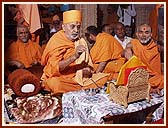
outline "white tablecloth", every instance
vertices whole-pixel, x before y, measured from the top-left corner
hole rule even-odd
[[[102,119],[102,117],[103,117],[109,114],[113,116],[114,115],[116,115],[128,113],[135,112],[146,108],[159,103],[164,103],[164,96],[160,96],[155,94],[151,94],[152,99],[151,97],[150,103],[145,100],[129,104],[127,108],[124,108],[124,106],[122,106],[111,101],[109,101],[108,94],[103,93],[103,94],[88,95],[88,94],[86,91],[82,90],[78,91],[70,92],[63,94],[62,101],[63,121],[62,123],[65,124],[95,124],[104,123]],[[159,120],[159,116],[163,114],[163,110],[164,106],[163,104],[162,108],[162,112],[159,112],[159,115],[157,111],[157,114]],[[162,94],[164,94],[163,90],[162,89]],[[156,112],[155,115],[156,117]]]

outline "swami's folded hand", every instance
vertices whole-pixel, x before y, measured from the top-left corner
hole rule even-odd
[[[92,76],[92,71],[90,67],[87,67],[82,69],[82,73],[84,78],[91,78]]]

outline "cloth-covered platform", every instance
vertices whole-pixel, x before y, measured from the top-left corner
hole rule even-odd
[[[65,93],[63,94],[62,99],[50,96],[50,94],[40,93],[35,96],[29,97],[28,99],[20,100],[19,102],[19,98],[14,97],[13,92],[10,88],[5,86],[4,95],[4,121],[7,125],[9,123],[20,124],[24,123],[29,124],[60,124],[58,125],[65,124],[76,124],[74,125],[83,124],[100,124],[107,123],[130,124],[140,124],[145,123],[146,114],[153,113],[153,121],[156,121],[162,118],[164,109],[164,92],[165,91],[161,90],[162,96],[155,94],[151,94],[151,99],[149,103],[145,100],[140,101],[128,104],[128,107],[126,108],[109,100],[109,95],[105,93],[106,88],[98,90],[91,89],[87,90],[83,90]],[[11,102],[12,99],[18,100],[17,105],[21,100],[23,104],[20,109],[27,106],[28,107],[25,101],[33,103],[33,97],[35,101],[40,100],[42,101],[38,101],[37,105],[43,107],[39,104],[45,100],[50,102],[50,104],[43,104],[47,108],[52,107],[48,111],[52,116],[45,116],[48,114],[42,114],[40,120],[34,117],[35,121],[31,120],[27,120],[27,122],[23,122],[26,120],[19,120],[24,118],[22,118],[16,114],[12,113],[10,108],[14,107],[16,104],[10,103],[6,101],[8,100]],[[55,115],[53,110],[57,110]],[[33,108],[32,104],[29,108]],[[55,107],[51,105],[54,103]],[[34,108],[38,111],[40,109]],[[35,110],[38,117],[41,114],[37,114]],[[22,112],[23,115],[26,112]],[[46,110],[43,108],[44,112]],[[19,111],[14,109],[12,110]],[[33,113],[28,112],[31,114]],[[29,117],[30,115],[26,116]]]
[[[87,92],[83,90],[79,90],[81,91],[69,92],[64,94],[62,98],[62,104],[63,120],[62,124],[93,124],[106,123],[106,121],[112,117],[120,118],[117,116],[120,115],[127,115],[127,114],[140,112],[139,115],[134,114],[134,119],[132,120],[128,120],[128,118],[131,118],[132,115],[129,115],[129,117],[124,117],[127,121],[122,120],[121,119],[119,123],[127,123],[131,124],[138,123],[144,123],[146,115],[145,116],[142,110],[146,110],[149,108],[148,113],[153,112],[162,104],[163,106],[164,100],[164,96],[158,96],[160,95],[155,94],[151,94],[151,99],[149,103],[145,100],[140,101],[132,103],[129,104],[127,108],[124,108],[124,106],[122,106],[113,102],[114,101],[109,101],[108,94],[102,93],[92,95]],[[161,107],[162,111],[158,110],[161,112],[157,116],[158,119],[161,118],[162,113],[163,115],[163,110],[164,106]],[[139,117],[136,121],[135,117]],[[164,93],[162,89],[162,95]],[[118,123],[116,122],[112,121],[114,122],[112,123]]]

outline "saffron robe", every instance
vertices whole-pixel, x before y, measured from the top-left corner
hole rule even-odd
[[[120,44],[114,37],[109,34],[102,32],[104,33],[99,33],[96,37],[96,41],[92,48],[91,49],[90,53],[94,66],[94,68],[95,72],[100,62],[103,62],[108,61],[107,65],[106,65],[104,70],[102,71],[105,73],[110,73],[108,80],[117,79],[121,66],[124,64],[125,60],[125,58],[121,57],[121,53],[123,50],[122,46]]]
[[[80,67],[82,66],[81,62],[83,62],[79,59],[83,59],[83,61],[87,62],[89,66],[92,66],[91,58],[90,58],[88,50],[81,55],[77,60],[70,64],[68,68],[63,72],[59,72],[59,61],[66,59],[70,57],[75,54],[75,47],[84,41],[81,41],[73,42],[68,39],[67,38],[64,33],[63,29],[52,36],[47,44],[42,56],[42,59],[41,63],[44,67],[45,66],[43,70],[43,74],[41,78],[43,80],[43,84],[42,86],[49,91],[50,91],[55,94],[60,93],[61,93],[83,89],[92,88],[96,88],[98,84],[98,86],[103,86],[107,79],[108,74],[93,74],[92,78],[90,79],[82,78],[81,71]],[[87,46],[86,42],[83,46]]]
[[[16,40],[18,41],[12,43],[7,50],[5,54],[6,63],[11,60],[15,60],[20,62],[24,64],[25,68],[28,68],[32,66],[32,64],[37,62],[41,63],[42,50],[40,46],[34,42],[33,43],[30,39],[27,43],[24,43],[19,40]]]
[[[149,83],[150,83],[152,87],[159,87],[157,88],[162,89],[164,85],[164,78],[162,74],[161,73],[161,66],[160,53],[159,53],[157,44],[152,40],[151,41],[148,45],[142,45],[137,39],[133,39],[131,42],[133,47],[133,51],[136,57],[137,56],[147,67],[147,69],[151,77],[149,79]]]

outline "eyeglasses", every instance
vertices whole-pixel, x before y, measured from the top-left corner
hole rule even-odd
[[[61,21],[60,23],[60,20],[55,20],[54,22],[53,20],[53,25],[60,25]]]

